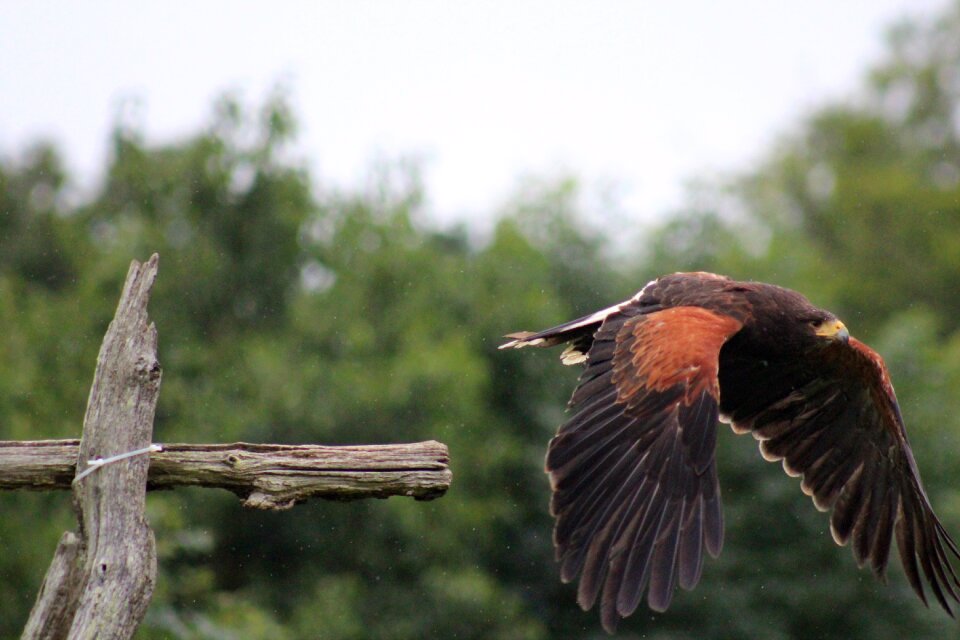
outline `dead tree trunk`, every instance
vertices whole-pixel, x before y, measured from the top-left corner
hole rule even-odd
[[[153,591],[156,572],[155,540],[144,515],[148,459],[133,455],[73,481],[73,496],[79,522],[78,535],[64,534],[24,632],[23,638],[122,639],[131,637],[145,615]],[[84,470],[86,461],[148,447],[151,441],[154,413],[160,385],[161,371],[157,356],[157,333],[147,314],[147,303],[157,272],[156,254],[145,264],[131,264],[118,307],[101,346],[84,422],[77,469]]]

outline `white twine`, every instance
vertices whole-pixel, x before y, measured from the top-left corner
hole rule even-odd
[[[75,481],[79,481],[96,470],[104,466],[121,460],[140,455],[163,451],[163,446],[160,444],[152,444],[147,447],[122,453],[106,458],[98,458],[87,461],[88,468],[75,477]]]

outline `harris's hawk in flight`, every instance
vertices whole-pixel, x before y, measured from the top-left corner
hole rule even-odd
[[[852,337],[834,315],[813,305],[802,295],[782,287],[699,272],[671,274],[653,281],[628,301],[544,331],[509,334],[503,348],[568,344],[561,356],[563,363],[586,366],[568,406],[572,415],[550,442],[545,464],[552,488],[551,513],[555,517],[554,542],[563,582],[580,576],[577,601],[586,611],[599,601],[602,624],[609,633],[645,599],[652,610],[665,611],[677,586],[691,590],[700,580],[704,551],[716,558],[723,544],[723,518],[714,452],[718,421],[728,422],[736,433],[752,433],[765,460],[781,462],[787,474],[801,477],[801,488],[821,511],[830,511],[830,531],[838,545],[850,542],[858,565],[868,564],[883,578],[894,536],[905,573],[913,589],[926,604],[924,583],[947,612],[960,600],[960,584],[949,557],[960,558],[960,551],[932,510],[911,451],[887,369],[878,354]]]

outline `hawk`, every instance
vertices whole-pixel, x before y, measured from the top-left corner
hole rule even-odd
[[[869,564],[878,577],[884,577],[894,536],[907,580],[926,604],[924,584],[952,617],[951,603],[960,603],[960,582],[950,562],[960,551],[935,515],[920,478],[887,369],[878,353],[854,338],[832,313],[815,307],[801,294],[781,287],[699,272],[669,274],[650,283],[627,301],[544,331],[509,334],[501,349],[568,344],[561,356],[563,363],[585,365],[569,404],[570,418],[550,441],[545,464],[552,490],[550,510],[556,521],[553,536],[562,581],[579,579],[577,602],[586,611],[598,602],[603,627],[612,634],[620,619],[633,613],[644,597],[653,611],[667,610],[677,585],[690,591],[700,578],[705,552],[716,558],[723,544],[723,518],[714,452],[718,422],[727,422],[737,434],[752,433],[765,460],[781,461],[786,474],[801,477],[801,488],[821,511],[830,511],[830,532],[839,545],[850,543],[858,565]]]

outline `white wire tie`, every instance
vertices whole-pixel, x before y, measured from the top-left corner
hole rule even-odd
[[[104,466],[118,461],[136,456],[150,453],[163,451],[163,446],[160,444],[152,444],[147,447],[130,451],[104,458],[100,458],[92,459],[87,461],[88,468],[75,477],[75,481],[79,481],[96,470]]]

